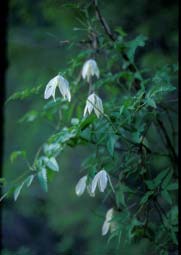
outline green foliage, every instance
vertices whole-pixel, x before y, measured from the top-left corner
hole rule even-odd
[[[166,111],[172,113],[169,102],[175,95],[177,87],[175,79],[177,71],[174,65],[167,65],[156,71],[140,68],[136,62],[136,54],[140,47],[144,47],[147,37],[143,35],[139,35],[131,41],[121,26],[113,30],[118,33],[118,37],[113,37],[105,23],[90,16],[91,12],[91,4],[83,8],[84,17],[82,22],[86,27],[84,36],[89,40],[89,46],[84,42],[84,49],[72,56],[67,66],[59,73],[69,81],[72,99],[70,103],[63,99],[61,94],[57,91],[56,101],[49,98],[41,108],[28,111],[19,121],[22,125],[28,122],[31,126],[38,119],[43,118],[50,121],[54,129],[47,139],[40,147],[31,164],[27,160],[28,174],[19,181],[14,188],[14,197],[16,201],[25,186],[29,187],[36,177],[44,191],[48,192],[48,185],[59,171],[59,158],[67,148],[75,149],[80,146],[88,149],[90,154],[82,163],[82,176],[88,176],[87,186],[88,192],[92,196],[88,186],[98,173],[104,169],[107,174],[107,181],[105,189],[101,190],[101,181],[97,184],[96,196],[98,188],[101,192],[101,197],[104,203],[104,209],[113,208],[114,212],[109,224],[110,235],[108,239],[109,245],[114,239],[119,248],[121,243],[131,244],[146,238],[154,247],[158,254],[167,254],[172,247],[177,248],[177,208],[178,172],[175,162],[177,157],[176,150],[169,131],[166,125]],[[46,84],[12,94],[8,101],[16,99],[23,100],[34,95],[42,99]],[[81,78],[84,63],[88,59],[95,59],[100,71],[100,77],[92,77],[88,80]],[[96,93],[103,104],[104,113],[101,109],[100,102],[89,105],[87,116],[84,112],[87,98],[92,92]],[[14,151],[9,158],[13,163],[17,157],[21,156],[25,158],[27,153],[23,151]],[[72,241],[70,237],[64,241],[65,249]],[[71,47],[76,47],[73,42],[67,51],[71,51]],[[93,105],[94,112],[90,110]],[[96,111],[101,115],[95,115]],[[159,160],[163,162],[159,166]],[[105,27],[101,27],[102,22]]]

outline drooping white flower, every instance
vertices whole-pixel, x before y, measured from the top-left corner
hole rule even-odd
[[[75,191],[77,195],[77,196],[81,196],[84,192],[86,188],[87,176],[83,176],[78,182],[76,186]]]
[[[98,79],[100,75],[99,69],[95,60],[91,59],[90,59],[86,61],[83,66],[82,71],[82,75],[83,79],[87,79],[88,83],[90,80],[91,76],[95,76],[93,75],[97,76]]]
[[[102,227],[102,235],[106,235],[111,227],[112,223],[111,221],[113,217],[114,209],[112,208],[107,211],[105,220]]]
[[[93,93],[87,98],[86,105],[84,111],[84,117],[88,111],[88,114],[92,114],[90,113],[94,110],[95,113],[98,118],[104,113],[104,111],[102,101],[95,93]]]
[[[46,86],[44,94],[44,99],[48,99],[49,98],[52,96],[55,102],[55,92],[57,87],[59,88],[60,92],[62,95],[64,99],[67,99],[70,103],[71,99],[71,96],[69,86],[69,82],[63,77],[64,76],[58,75],[51,79]]]
[[[98,185],[98,187],[100,191],[100,192],[104,192],[105,188],[106,189],[108,181],[110,182],[112,188],[112,185],[110,179],[110,178],[107,172],[103,169],[104,170],[99,171],[94,177],[92,181],[91,188],[91,192],[94,193],[95,193],[96,188]]]
[[[90,196],[94,197],[95,195],[95,193],[92,193],[91,190],[91,185],[89,184],[87,185],[87,178],[88,178],[87,176],[83,176],[78,182],[76,186],[75,191],[77,196],[81,196],[84,192],[87,186],[87,189],[87,190]]]

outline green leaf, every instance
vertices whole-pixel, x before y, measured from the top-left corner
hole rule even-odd
[[[26,122],[32,122],[36,120],[38,118],[39,114],[37,111],[33,110],[29,112],[28,112],[18,121],[19,123]]]
[[[46,161],[46,163],[47,167],[54,171],[58,172],[59,170],[59,166],[55,158],[53,157],[52,157]]]
[[[178,190],[178,183],[177,182],[169,184],[166,188],[168,190]]]
[[[157,176],[154,180],[155,186],[161,185],[160,184],[164,178],[168,173],[169,169],[165,169],[167,170],[164,170],[159,174]]]
[[[173,171],[169,171],[171,172],[169,173],[168,174],[163,181],[161,186],[163,190],[164,189],[167,187],[171,180],[173,175]]]
[[[56,143],[53,143],[49,144],[44,144],[44,148],[43,146],[44,152],[48,158],[54,155],[56,155],[62,150],[62,146],[61,148],[60,144]]]
[[[22,189],[24,185],[24,182],[23,182],[15,189],[14,194],[14,200],[16,201],[19,196]]]
[[[155,102],[153,98],[147,97],[149,98],[145,98],[147,99],[145,100],[147,104],[148,105],[154,108],[156,108],[157,107]]]
[[[142,198],[140,202],[140,204],[142,204],[146,203],[151,195],[154,194],[154,191],[150,191],[146,192],[146,193]]]
[[[43,190],[47,192],[48,191],[47,176],[47,172],[46,168],[42,168],[41,171],[38,172],[38,177],[41,187],[42,185]]]
[[[146,182],[145,180],[146,186],[147,184],[148,189],[153,190],[154,190],[156,186],[154,182],[154,181],[147,180]]]
[[[34,178],[34,175],[29,175],[31,176],[28,176],[26,180],[25,181],[25,182],[28,188],[29,186],[30,188],[30,184],[31,185]]]
[[[147,39],[148,38],[143,35],[141,35],[137,36],[134,40],[128,42],[127,45],[128,46],[127,55],[130,61],[133,62],[134,62],[134,58],[136,50],[138,47],[142,47],[145,46],[145,42]]]
[[[22,91],[14,93],[14,94],[10,96],[6,102],[7,103],[12,100],[18,100],[16,99],[22,100],[33,95],[38,94],[41,89],[43,86],[43,84],[40,85],[32,88],[28,88]]]
[[[114,30],[122,37],[125,37],[127,35],[125,31],[124,31],[122,27],[118,27]]]
[[[167,190],[163,190],[161,193],[161,194],[165,200],[166,201],[170,204],[172,204],[172,199],[170,195]]]
[[[26,152],[24,151],[15,151],[11,153],[10,158],[11,163],[13,163],[18,157],[22,157],[25,158],[26,156]]]
[[[109,135],[107,142],[107,149],[111,156],[115,155],[114,154],[114,150],[116,142],[116,138],[117,139],[115,135],[114,134],[110,134],[112,135]]]

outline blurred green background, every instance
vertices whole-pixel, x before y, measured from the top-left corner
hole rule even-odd
[[[81,176],[80,167],[82,161],[89,152],[81,148],[74,149],[66,149],[59,158],[60,172],[49,185],[49,191],[46,195],[35,181],[29,190],[24,190],[15,204],[12,198],[5,200],[3,211],[3,242],[4,248],[3,255],[83,255],[121,254],[126,255],[139,254],[152,255],[152,250],[148,250],[149,244],[144,240],[136,245],[127,247],[122,247],[121,251],[115,249],[114,242],[107,247],[107,237],[101,237],[101,229],[104,219],[105,211],[102,211],[101,198],[91,199],[86,194],[78,199],[75,194],[75,185]],[[9,66],[7,74],[6,92],[7,98],[14,92],[43,84],[46,85],[48,81],[60,71],[65,69],[68,62],[76,52],[75,48],[70,49],[59,41],[68,40],[72,41],[80,35],[73,28],[81,26],[77,18],[81,16],[79,12],[64,6],[66,2],[72,3],[77,1],[49,0],[10,0],[8,39],[8,56]],[[100,7],[110,26],[115,28],[121,25],[131,38],[141,33],[148,36],[149,40],[142,55],[137,57],[141,66],[148,67],[155,69],[163,65],[177,62],[178,33],[177,29],[178,5],[177,1],[167,0],[150,1],[146,0],[112,0],[101,0]],[[12,101],[5,105],[5,113],[4,176],[10,181],[16,178],[26,170],[26,164],[20,159],[11,165],[9,156],[13,150],[27,150],[28,158],[31,162],[38,148],[49,136],[54,131],[51,121],[42,118],[22,125],[18,120],[28,111],[36,108],[41,111],[44,101],[43,94],[20,101]]]

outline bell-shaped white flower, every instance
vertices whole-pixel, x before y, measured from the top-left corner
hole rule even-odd
[[[84,192],[86,188],[87,176],[83,176],[78,182],[76,186],[75,191],[77,195],[77,196],[81,196]]]
[[[69,82],[63,77],[64,76],[58,75],[51,79],[46,86],[44,94],[44,99],[48,99],[49,98],[52,96],[55,102],[55,92],[57,87],[59,88],[60,92],[62,95],[64,99],[67,99],[70,103],[71,99],[71,96],[69,86]]]
[[[98,118],[104,113],[104,111],[102,101],[95,93],[93,93],[87,98],[86,105],[84,111],[84,117],[88,111],[88,114],[92,114],[90,113],[94,110],[95,113]]]
[[[105,220],[102,227],[102,235],[106,235],[111,227],[112,223],[111,221],[113,217],[114,209],[112,208],[107,211]]]
[[[90,80],[91,76],[95,76],[93,75],[97,76],[98,79],[100,75],[100,74],[96,61],[92,59],[88,60],[84,63],[82,70],[82,75],[83,79],[87,79],[88,83]]]
[[[91,190],[91,185],[89,184],[87,185],[87,178],[88,178],[87,176],[83,176],[78,182],[76,186],[75,191],[77,196],[81,196],[84,192],[87,186],[87,189],[87,190],[90,196],[94,197],[95,195],[95,193],[92,193]]]
[[[111,186],[112,186],[110,179],[110,178],[107,172],[103,169],[104,170],[99,171],[94,177],[92,181],[91,188],[91,192],[94,193],[95,193],[96,188],[98,185],[98,187],[100,191],[100,192],[104,192],[105,188],[106,189],[108,181],[110,182]]]

